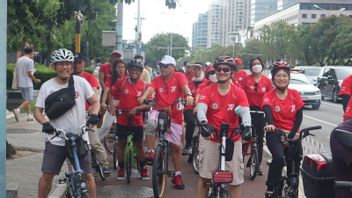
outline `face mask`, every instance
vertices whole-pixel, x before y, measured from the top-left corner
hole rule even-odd
[[[252,72],[255,73],[260,73],[261,72],[263,67],[262,66],[261,64],[257,64],[257,65],[252,66]]]
[[[214,75],[209,75],[209,80],[214,83],[218,81],[216,75],[217,74],[212,74]]]

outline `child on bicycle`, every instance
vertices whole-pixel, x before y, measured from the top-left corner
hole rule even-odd
[[[251,138],[251,132],[250,128],[251,122],[249,107],[247,97],[243,90],[230,81],[234,71],[234,65],[233,61],[227,62],[227,59],[223,57],[218,57],[214,65],[218,82],[211,84],[199,92],[199,100],[197,106],[197,116],[202,128],[202,135],[206,138],[200,137],[199,142],[199,155],[200,159],[199,172],[200,177],[197,186],[197,198],[202,198],[207,197],[209,188],[205,183],[209,183],[213,172],[218,169],[219,159],[219,144],[220,140],[215,136],[210,136],[209,132],[212,125],[215,129],[215,133],[218,134],[220,128],[223,123],[228,123],[230,124],[228,137],[234,142],[234,150],[232,160],[226,162],[226,170],[230,170],[233,174],[234,178],[232,183],[230,183],[229,193],[231,197],[241,197],[241,189],[240,185],[244,182],[243,171],[243,166],[242,147],[240,134],[235,131],[239,127],[238,116],[235,112],[235,109],[240,106],[240,115],[245,128],[245,139]]]
[[[129,75],[125,77],[118,80],[115,84],[111,85],[110,89],[110,93],[114,100],[118,100],[119,102],[116,107],[112,100],[108,100],[110,101],[110,110],[113,115],[115,113],[114,109],[116,108],[122,111],[122,115],[116,115],[117,124],[116,129],[117,134],[118,138],[118,164],[119,168],[117,176],[117,180],[125,180],[124,152],[127,142],[127,137],[130,131],[133,133],[133,141],[135,145],[137,152],[137,158],[140,172],[140,176],[142,180],[149,180],[149,175],[148,170],[146,166],[146,161],[145,152],[143,146],[143,120],[141,112],[142,110],[146,109],[147,105],[138,105],[137,98],[141,96],[146,89],[149,84],[146,84],[140,77],[143,70],[143,65],[140,61],[136,60],[132,60],[127,64],[128,70]]]
[[[285,131],[288,139],[292,139],[297,138],[298,134],[297,132],[302,122],[304,104],[300,95],[297,91],[288,88],[290,77],[290,67],[284,62],[276,62],[271,69],[272,81],[276,89],[266,93],[263,98],[262,107],[265,113],[267,125],[265,127],[267,145],[272,155],[272,161],[269,167],[268,175],[266,184],[267,186],[267,190],[265,194],[265,198],[275,197],[275,188],[278,186],[283,167],[286,159],[287,165],[287,173],[292,169],[291,164],[285,156],[287,156],[287,147],[284,147],[281,138],[281,133],[276,132],[276,128]],[[298,174],[301,157],[301,152],[298,152],[296,158],[296,169]]]

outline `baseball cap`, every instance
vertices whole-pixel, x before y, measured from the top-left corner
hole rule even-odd
[[[80,53],[76,54],[74,56],[74,61],[84,60],[83,61],[85,60],[84,56]]]
[[[111,53],[111,55],[115,54],[119,54],[121,57],[121,52],[118,50],[113,50]]]
[[[159,64],[168,65],[172,64],[172,65],[176,66],[176,62],[174,58],[173,57],[168,55],[164,55],[164,56],[160,62]]]
[[[26,47],[23,49],[26,54],[27,52],[27,54],[32,52],[34,50],[30,47]]]

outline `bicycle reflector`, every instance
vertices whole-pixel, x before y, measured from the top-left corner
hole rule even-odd
[[[328,164],[324,157],[319,154],[309,154],[304,157],[304,163],[313,167],[318,171],[320,171],[326,169]]]
[[[232,183],[233,179],[233,176],[232,172],[228,171],[223,171],[217,170],[219,171],[214,171],[212,177],[214,183]]]

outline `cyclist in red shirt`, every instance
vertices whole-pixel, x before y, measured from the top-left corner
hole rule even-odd
[[[145,98],[155,93],[155,104],[160,108],[171,108],[171,124],[170,131],[166,135],[166,139],[170,142],[172,154],[171,155],[174,163],[175,171],[175,175],[172,181],[177,189],[184,189],[185,186],[182,180],[181,172],[182,160],[181,150],[182,136],[182,127],[183,119],[182,110],[177,110],[176,105],[173,103],[180,97],[185,96],[186,102],[187,105],[192,106],[194,101],[190,88],[188,86],[186,78],[183,73],[175,72],[176,61],[172,56],[165,55],[159,63],[161,75],[155,77],[152,82],[151,87],[148,88],[138,100],[141,105]],[[156,128],[155,124],[157,119],[157,111],[151,111],[147,125],[150,124],[150,128],[145,128],[145,133],[148,133],[147,145],[150,152],[149,157],[154,157],[152,153],[155,146],[155,134]]]
[[[352,118],[352,100],[350,100],[352,93],[352,75],[350,75],[343,80],[339,93],[340,97],[342,98],[342,102],[344,114],[343,116],[344,120],[345,121]]]
[[[192,152],[191,144],[192,142],[195,125],[194,106],[185,106],[185,109],[183,114],[184,116],[184,120],[186,124],[186,144],[183,151],[182,152],[183,155],[190,155]],[[203,69],[204,67],[202,63],[198,62],[196,63],[188,65],[191,67],[191,68],[193,75],[190,80],[189,78],[188,80],[188,84],[191,91],[192,95],[196,96],[197,91],[199,86],[203,83],[207,83],[208,81],[205,77],[204,71]]]
[[[251,121],[248,102],[245,92],[230,81],[234,71],[234,66],[233,62],[226,62],[228,59],[222,57],[218,57],[214,65],[218,81],[218,82],[208,86],[201,90],[197,107],[197,117],[201,124],[202,130],[202,136],[199,140],[199,152],[200,162],[199,173],[200,177],[197,186],[197,197],[200,198],[207,197],[208,187],[205,183],[209,183],[213,172],[218,169],[219,149],[218,150],[219,140],[216,136],[209,136],[210,126],[215,127],[215,133],[218,134],[222,123],[230,123],[229,132],[229,137],[234,143],[234,150],[232,160],[226,162],[226,169],[233,172],[233,182],[230,184],[229,191],[231,197],[241,197],[241,189],[240,184],[244,183],[243,172],[243,161],[241,139],[240,134],[236,132],[239,125],[238,116],[235,112],[235,109],[240,109],[239,112],[245,127],[245,139],[251,138],[251,128],[250,130]]]
[[[272,79],[275,89],[265,93],[263,98],[262,107],[265,113],[266,120],[268,124],[265,128],[267,145],[272,155],[272,161],[269,167],[268,175],[266,184],[267,188],[265,195],[266,198],[274,197],[275,188],[278,186],[285,160],[286,158],[288,172],[292,169],[290,161],[287,157],[285,158],[286,148],[284,148],[281,138],[281,134],[276,132],[276,128],[280,129],[286,132],[287,138],[290,139],[297,138],[299,128],[302,122],[303,116],[303,111],[304,103],[301,98],[300,93],[295,90],[288,88],[290,77],[290,68],[285,62],[278,62],[273,65],[271,71]],[[300,160],[297,160],[296,169],[299,172]],[[301,152],[297,152],[297,159],[301,158]]]
[[[107,155],[104,147],[100,140],[98,135],[96,126],[92,127],[91,127],[89,132],[88,133],[89,138],[92,149],[96,154],[97,158],[101,163],[103,167],[103,173],[107,175],[111,173],[111,172],[108,167],[109,163]],[[74,75],[77,75],[84,78],[88,81],[96,95],[98,96],[99,84],[96,78],[93,74],[84,71],[85,63],[84,57],[80,54],[76,54],[74,60],[73,65]],[[90,112],[89,106],[90,106],[88,102],[86,102],[86,109],[90,115],[89,110]]]
[[[118,146],[118,164],[119,168],[117,176],[117,179],[122,180],[125,178],[124,153],[127,141],[127,137],[129,132],[133,132],[133,141],[136,147],[137,153],[137,158],[139,166],[140,174],[142,180],[149,180],[149,175],[148,170],[146,166],[146,161],[145,154],[143,146],[143,120],[141,112],[142,110],[146,109],[147,105],[139,105],[137,99],[144,93],[146,89],[149,85],[140,78],[144,67],[142,63],[135,59],[129,62],[128,65],[129,76],[124,77],[120,79],[115,83],[111,85],[110,92],[114,99],[120,101],[117,105],[112,102],[109,104],[112,108],[112,112],[116,112],[113,111],[115,107],[120,110],[122,110],[122,115],[117,115],[116,118],[117,122],[117,126]]]
[[[99,82],[104,92],[105,88],[105,84],[107,80],[112,74],[112,65],[115,60],[121,58],[121,53],[117,50],[113,50],[110,56],[109,61],[110,62],[101,65],[99,71]]]
[[[247,96],[250,108],[250,110],[260,110],[262,99],[265,93],[272,90],[273,88],[272,84],[270,79],[263,75],[264,65],[261,58],[257,57],[250,60],[250,68],[251,74],[245,77],[241,83],[241,87],[245,92]],[[253,123],[256,130],[256,133],[258,137],[258,161],[259,165],[260,165],[262,161],[263,147],[264,129],[265,123],[263,115],[259,115],[255,114],[257,115],[252,116]],[[259,167],[258,174],[263,176],[263,173],[260,166]]]
[[[242,85],[243,78],[244,79],[247,75],[246,70],[245,72],[242,68],[241,70],[240,67],[243,63],[242,59],[237,57],[238,58],[234,58],[234,62],[236,63],[236,67],[233,75],[233,79],[234,83],[235,83],[240,86]]]

